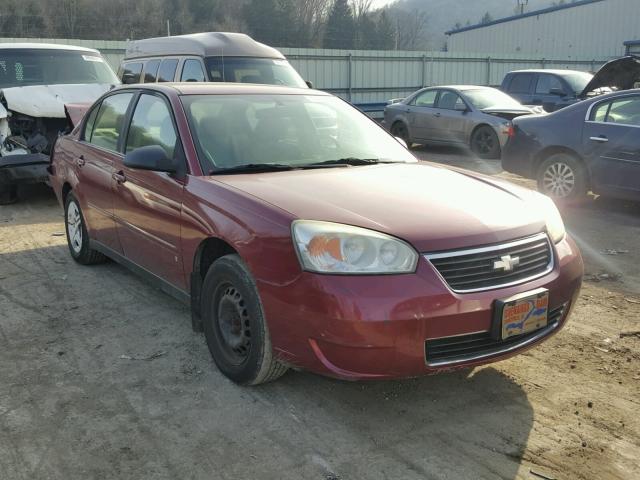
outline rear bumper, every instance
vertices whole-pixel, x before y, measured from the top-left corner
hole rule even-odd
[[[258,286],[268,322],[274,348],[279,359],[291,365],[329,376],[352,380],[412,377],[469,367],[504,359],[532,347],[559,331],[564,325],[579,293],[583,271],[582,259],[573,241],[567,238],[554,246],[556,263],[552,271],[543,277],[511,287],[473,293],[458,294],[449,289],[430,262],[421,257],[416,273],[407,275],[350,277],[303,273],[292,283],[280,286],[259,282]],[[427,359],[427,350],[433,340],[484,334],[492,329],[495,300],[534,290],[541,287],[549,289],[549,310],[565,307],[562,314],[554,318],[549,327],[508,343],[497,344],[467,357],[442,359],[435,362]]]
[[[508,140],[503,148],[501,160],[502,168],[507,171],[524,177],[533,179],[536,175],[535,171],[536,167],[535,150],[527,139],[520,135],[516,135]]]
[[[21,154],[4,156],[0,157],[0,186],[14,185],[24,183],[39,183],[48,181],[49,175],[47,169],[50,163],[50,157],[41,153],[32,153],[30,154]]]

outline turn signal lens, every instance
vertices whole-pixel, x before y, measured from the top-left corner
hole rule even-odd
[[[293,238],[303,269],[314,272],[344,274],[376,274],[407,273],[415,271],[418,259],[418,253],[405,242],[385,234],[353,226],[317,221],[295,221],[292,226]]]

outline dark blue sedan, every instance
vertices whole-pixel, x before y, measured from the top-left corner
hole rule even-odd
[[[519,117],[513,120],[513,133],[503,151],[502,164],[505,170],[536,180],[540,191],[558,200],[573,202],[584,198],[589,191],[602,195],[640,201],[640,88],[603,95],[577,103],[551,114]]]

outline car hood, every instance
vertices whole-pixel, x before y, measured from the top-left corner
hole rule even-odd
[[[505,241],[534,234],[544,230],[544,222],[540,214],[527,200],[530,191],[501,184],[470,172],[454,170],[424,163],[409,164],[388,164],[360,167],[336,168],[233,175],[218,175],[208,178],[240,190],[288,212],[296,219],[320,220],[348,224],[376,230],[405,239],[422,252],[443,250]]]
[[[635,83],[640,81],[640,57],[633,55],[629,55],[609,62],[602,66],[580,94],[579,97],[586,97],[588,93],[598,89],[607,87],[614,88],[618,90],[625,90],[633,88]]]
[[[68,85],[40,85],[4,88],[0,90],[0,97],[4,97],[8,110],[17,112],[37,118],[65,118],[65,104],[92,103],[111,88],[112,84],[80,84]]]

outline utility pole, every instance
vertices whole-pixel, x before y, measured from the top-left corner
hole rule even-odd
[[[529,0],[516,0],[520,11],[521,16],[524,12],[525,6],[528,5]]]
[[[167,37],[169,37],[171,36],[170,27],[170,20],[168,19],[166,20],[167,32]]]

